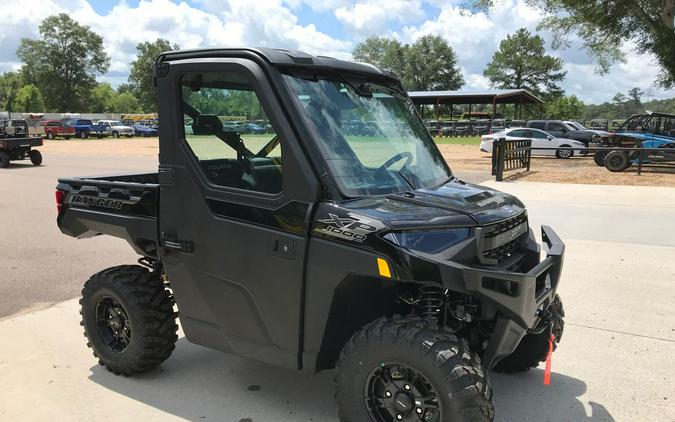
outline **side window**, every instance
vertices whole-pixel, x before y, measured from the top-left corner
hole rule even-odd
[[[550,123],[549,126],[549,130],[553,131],[557,131],[561,132],[565,131],[565,129],[561,124],[557,123]]]
[[[547,133],[540,131],[536,130],[532,130],[530,131],[532,139],[533,138],[540,139],[547,139],[549,135]]]
[[[274,194],[282,191],[282,151],[281,142],[265,113],[263,106],[250,81],[242,74],[231,72],[185,73],[180,79],[182,103],[184,138],[208,180],[215,185],[252,191]]]
[[[532,122],[529,126],[538,129],[542,129],[543,131],[545,123],[543,122]]]

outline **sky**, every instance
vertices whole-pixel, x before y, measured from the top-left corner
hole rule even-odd
[[[41,20],[51,14],[64,12],[103,36],[105,48],[111,57],[110,70],[97,78],[116,86],[126,81],[139,42],[164,38],[184,48],[228,46],[261,46],[293,49],[349,60],[355,46],[370,35],[393,37],[404,43],[410,43],[427,34],[442,35],[455,50],[465,81],[464,90],[489,89],[489,81],[481,74],[503,38],[523,26],[534,33],[542,17],[541,12],[528,6],[524,0],[497,0],[496,5],[489,13],[468,13],[457,6],[464,0],[322,0],[183,0],[3,0],[3,23],[0,27],[0,73],[17,69],[21,66],[15,52],[21,38],[39,38],[38,27]],[[675,97],[675,90],[666,91],[653,85],[659,70],[652,56],[637,54],[630,42],[622,47],[627,57],[626,63],[616,63],[607,76],[595,73],[595,65],[578,40],[572,39],[572,47],[565,50],[550,49],[551,33],[538,32],[547,42],[548,53],[564,59],[567,76],[562,85],[568,95],[575,95],[588,104],[609,101],[617,93],[638,87],[645,91],[644,100]]]

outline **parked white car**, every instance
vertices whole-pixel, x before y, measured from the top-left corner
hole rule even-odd
[[[117,120],[100,120],[95,124],[104,126],[106,136],[112,136],[118,138],[121,136],[132,137],[134,134],[134,130],[132,127],[124,125],[123,123]]]
[[[525,139],[531,139],[532,143],[532,155],[541,156],[555,156],[562,159],[570,158],[575,154],[580,154],[585,150],[585,146],[582,142],[565,138],[557,138],[541,130],[532,128],[512,128],[499,132],[481,136],[480,151],[491,153],[494,140],[504,138],[508,140]],[[571,148],[562,150],[537,150],[537,148]]]

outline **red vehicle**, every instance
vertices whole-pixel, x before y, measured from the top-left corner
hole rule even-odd
[[[63,122],[59,120],[46,120],[41,122],[44,128],[45,133],[45,137],[49,139],[54,139],[59,136],[69,140],[71,136],[75,136],[75,128],[68,126],[64,126]]]

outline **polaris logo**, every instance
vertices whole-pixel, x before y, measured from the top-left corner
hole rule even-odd
[[[88,207],[98,207],[118,210],[122,208],[124,204],[132,204],[136,203],[132,201],[128,201],[117,199],[113,199],[93,197],[81,195],[76,194],[71,196],[68,201],[68,204],[81,206]]]
[[[495,238],[495,243],[498,245],[502,245],[510,242],[515,240],[523,234],[527,232],[528,228],[527,223],[521,223],[520,225],[503,233],[498,234]]]
[[[336,237],[347,240],[351,240],[359,242],[363,242],[366,238],[368,234],[377,230],[377,228],[373,226],[356,219],[348,217],[340,217],[334,214],[329,214],[330,218],[317,220],[324,225],[316,228],[315,231],[324,233]]]

